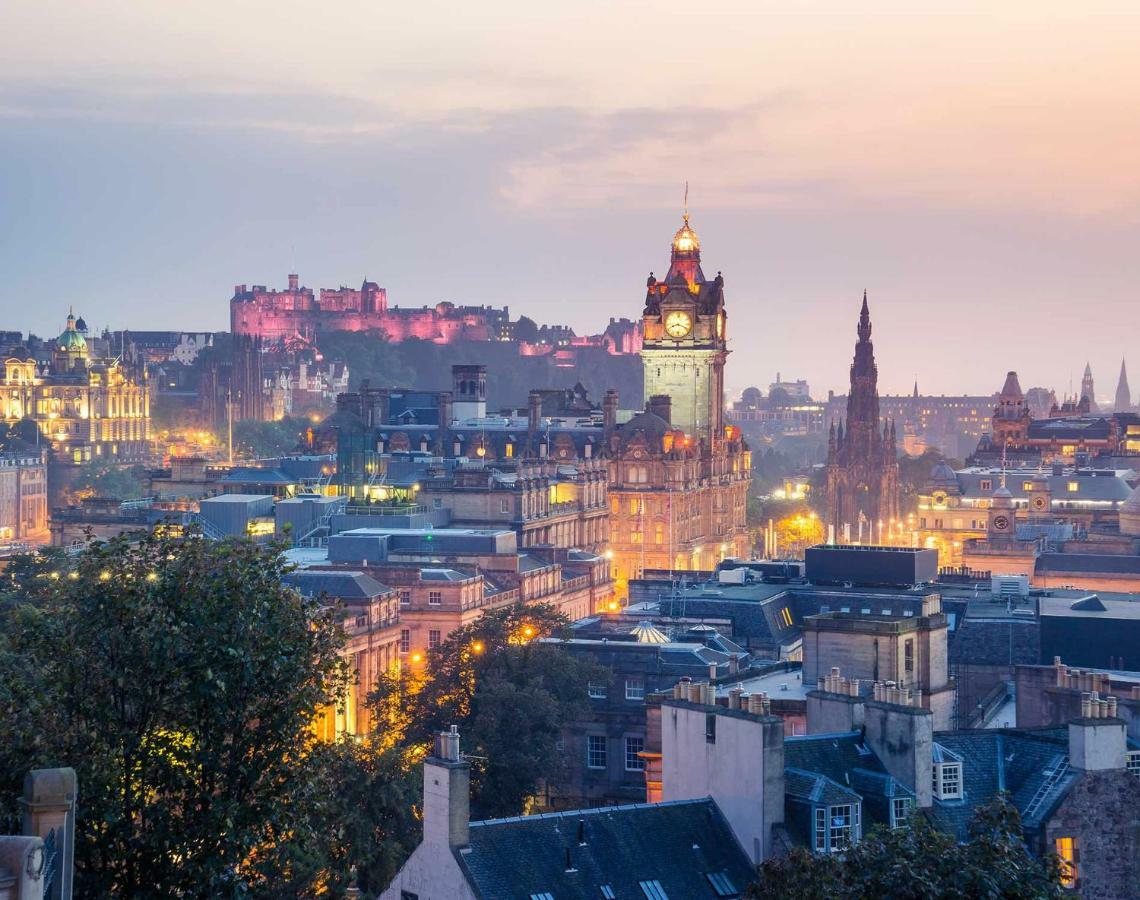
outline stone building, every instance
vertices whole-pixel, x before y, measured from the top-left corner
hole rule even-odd
[[[36,424],[42,448],[50,450],[48,479],[49,507],[60,505],[78,466],[93,462],[112,464],[146,461],[150,450],[150,396],[145,365],[135,366],[120,357],[94,357],[73,313],[68,315],[65,328],[53,345],[50,361],[42,363],[22,344],[10,349],[4,363],[3,380],[0,384],[0,412],[8,429],[27,419]]]
[[[890,531],[899,519],[899,496],[896,434],[894,422],[881,421],[877,381],[877,370],[871,338],[872,326],[865,292],[858,326],[854,360],[850,370],[851,387],[847,400],[846,419],[830,429],[826,472],[827,522],[837,540],[873,543],[886,527]]]
[[[0,542],[41,543],[49,541],[47,494],[47,470],[45,452],[29,452],[0,453]]]

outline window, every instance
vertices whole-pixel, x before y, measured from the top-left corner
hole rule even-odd
[[[1067,485],[1067,489],[1069,493],[1079,493],[1080,485],[1078,481],[1069,481]]]
[[[741,895],[725,871],[722,871],[705,874],[717,897],[732,898],[736,898]]]
[[[980,490],[984,492],[992,490],[992,480],[988,479],[982,479],[980,482]]]
[[[428,604],[434,606],[439,606],[442,602],[442,591],[429,591],[428,598]]]
[[[432,502],[433,504],[433,509],[438,510],[442,509],[442,498],[433,498]]]
[[[942,800],[955,799],[960,799],[962,795],[961,770],[961,763],[941,763],[933,766],[932,774],[933,780],[933,790],[935,797]]]
[[[826,809],[823,807],[816,807],[815,813],[814,849],[818,852],[826,852],[826,842],[827,833],[826,826]]]
[[[913,639],[906,639],[904,645],[904,671],[911,674],[914,670],[914,643]]]
[[[607,684],[596,682],[588,682],[588,696],[593,699],[605,699],[607,696]]]
[[[1061,885],[1067,889],[1076,889],[1078,882],[1078,855],[1077,839],[1070,837],[1055,838],[1055,851],[1060,861]]]
[[[587,735],[587,766],[592,769],[602,769],[606,768],[606,739],[604,735]]]
[[[786,627],[791,627],[793,624],[793,618],[788,607],[783,607],[780,614],[783,622]]]
[[[910,798],[893,798],[891,802],[891,828],[899,828],[904,826],[909,818],[912,802]]]
[[[532,893],[530,896],[530,900],[554,900],[553,895],[548,892],[542,892],[540,893]]]
[[[404,653],[409,652],[410,646],[410,629],[401,629],[399,643],[399,652]]]
[[[640,701],[644,700],[645,692],[644,680],[640,678],[627,678],[625,682],[625,696],[627,700],[633,700]]]
[[[829,852],[839,852],[858,839],[859,813],[859,804],[847,804],[829,807]]]
[[[1023,491],[1031,491],[1033,486],[1032,482],[1027,480],[1028,481],[1023,481],[1022,486]]]
[[[510,503],[508,499],[502,498],[500,502],[500,513],[510,513]]]
[[[715,713],[706,714],[706,741],[709,743],[716,743],[716,731],[717,717]]]
[[[433,649],[439,646],[440,642],[440,631],[435,629],[429,630],[428,649]]]
[[[647,900],[668,900],[668,896],[659,881],[656,880],[640,881],[639,885]]]
[[[644,749],[644,739],[641,737],[630,736],[625,738],[625,767],[626,771],[640,771],[644,770],[644,761],[639,755]]]
[[[409,590],[398,590],[399,601],[401,606],[406,606],[410,605],[411,594]]]
[[[1140,750],[1127,751],[1126,758],[1126,770],[1140,779]]]

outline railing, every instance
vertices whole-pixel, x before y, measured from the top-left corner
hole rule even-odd
[[[387,506],[375,505],[348,505],[343,509],[344,514],[351,515],[378,516],[409,515],[416,515],[425,514],[429,511],[427,506],[420,504],[410,504],[406,505]]]

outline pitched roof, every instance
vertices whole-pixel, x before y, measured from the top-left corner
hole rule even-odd
[[[370,600],[392,590],[388,587],[365,573],[357,571],[327,570],[299,570],[286,573],[282,580],[307,596],[318,596],[325,594],[330,597],[347,601],[358,600]]]
[[[711,799],[611,807],[471,823],[469,845],[456,854],[478,896],[521,898],[548,893],[559,900],[595,900],[603,896],[602,885],[609,885],[615,897],[643,897],[640,882],[654,880],[669,898],[712,898],[718,896],[707,876],[723,873],[739,893],[753,880],[753,868],[722,813]]]
[[[936,824],[964,840],[967,836],[967,827],[976,807],[992,801],[998,791],[1008,791],[1027,829],[1034,829],[1047,819],[1077,777],[1075,772],[1070,771],[1048,784],[1054,771],[1068,760],[1068,732],[1063,728],[1044,729],[1000,729],[935,733],[935,744],[949,751],[962,762],[963,799],[944,801],[935,799],[931,813]],[[1038,800],[1033,800],[1044,785],[1045,789]]]

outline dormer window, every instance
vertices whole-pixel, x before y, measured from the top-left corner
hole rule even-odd
[[[1127,752],[1126,757],[1126,767],[1128,772],[1140,779],[1140,750],[1132,750]]]
[[[890,828],[895,829],[900,828],[905,826],[909,818],[912,807],[912,800],[908,797],[900,797],[891,799],[891,815]]]
[[[936,798],[942,800],[952,800],[961,799],[963,795],[962,786],[962,764],[957,762],[935,763],[932,768],[933,786],[933,793]]]

